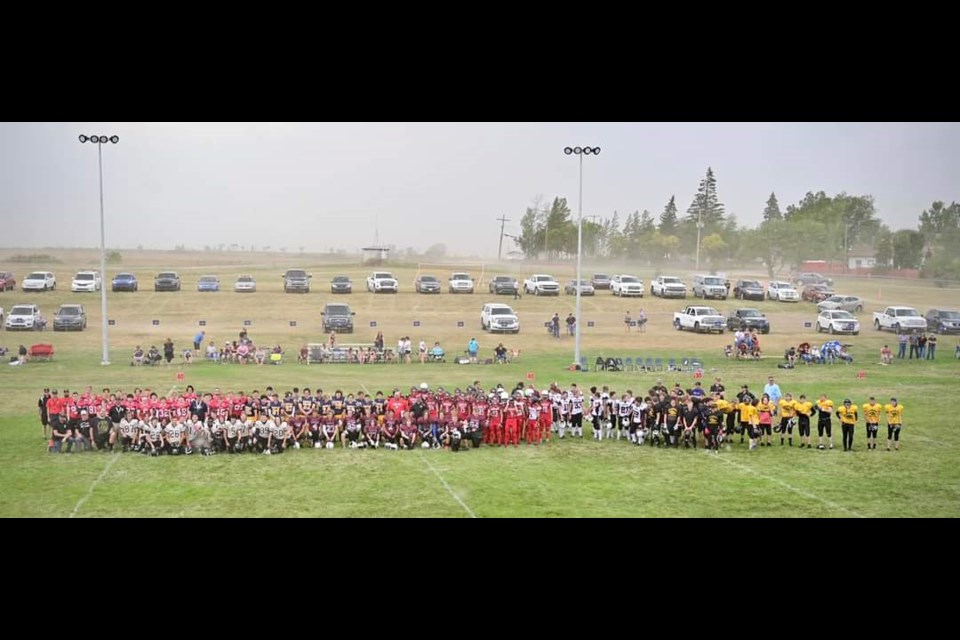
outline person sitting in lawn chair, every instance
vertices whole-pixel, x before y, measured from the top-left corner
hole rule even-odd
[[[439,342],[435,342],[434,347],[430,350],[429,354],[431,361],[436,362],[445,362],[445,353],[441,346]]]

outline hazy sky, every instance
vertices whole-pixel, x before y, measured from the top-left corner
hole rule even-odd
[[[775,191],[783,209],[810,191],[874,195],[879,216],[893,228],[915,227],[919,212],[935,200],[960,200],[960,125],[953,123],[699,123],[181,124],[121,123],[37,124],[0,123],[0,245],[7,247],[58,246],[100,246],[96,145],[78,143],[79,133],[120,135],[120,144],[103,146],[106,238],[108,247],[174,248],[236,243],[319,250],[335,247],[352,251],[373,241],[376,219],[381,243],[424,249],[440,241],[457,254],[496,255],[500,214],[508,216],[507,233],[518,233],[520,217],[536,195],[566,197],[576,213],[578,169],[575,157],[562,154],[564,145],[600,145],[602,154],[584,160],[584,214],[606,216],[647,209],[657,216],[672,194],[683,214],[708,166],[714,167],[720,200],[743,224],[756,225],[771,191]]]

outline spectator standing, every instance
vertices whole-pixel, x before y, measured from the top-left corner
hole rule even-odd
[[[909,349],[909,355],[908,359],[913,359],[916,354],[919,359],[918,350],[918,336],[915,334],[910,334],[908,339]]]
[[[931,360],[935,360],[935,354],[937,342],[937,337],[935,334],[931,334],[927,340],[927,348],[926,359]]]
[[[628,334],[631,330],[632,320],[629,309],[625,313],[624,319],[625,329]]]
[[[378,331],[374,341],[374,347],[378,352],[382,352],[384,349],[384,339],[382,331]]]
[[[193,341],[194,351],[194,355],[199,356],[200,354],[200,349],[205,337],[205,331],[201,330],[194,336]]]
[[[47,430],[49,423],[48,406],[48,402],[51,397],[50,388],[44,388],[41,396],[38,401],[39,416],[41,423],[44,440],[48,438]]]
[[[898,352],[897,359],[904,359],[906,356],[906,350],[908,338],[906,334],[900,334],[898,337]]]
[[[925,334],[920,334],[917,340],[917,355],[918,359],[924,359],[926,350],[927,338]]]
[[[551,320],[551,332],[555,338],[559,339],[560,335],[559,331],[560,329],[560,323],[559,314],[556,312]]]
[[[479,344],[474,336],[472,337],[468,344],[467,350],[471,362],[475,363],[477,359],[477,355],[479,350]]]
[[[26,363],[27,359],[27,350],[25,346],[21,343],[18,350],[19,361],[21,364]]]
[[[641,308],[639,312],[637,323],[638,327],[638,332],[645,332],[645,326],[647,322],[647,318],[644,309]]]
[[[575,335],[575,331],[576,319],[572,313],[568,313],[568,315],[565,321],[567,326],[568,331],[568,335],[572,336]]]
[[[168,337],[166,341],[164,342],[163,347],[164,358],[168,366],[170,364],[174,357],[175,348],[172,339]]]

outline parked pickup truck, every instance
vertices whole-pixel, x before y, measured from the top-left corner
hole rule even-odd
[[[898,333],[922,332],[927,330],[927,320],[912,307],[892,306],[881,312],[873,312],[873,325],[876,330],[888,329]]]
[[[711,307],[701,306],[688,306],[684,311],[674,313],[674,326],[676,330],[690,329],[697,332],[707,332],[716,331],[722,335],[726,328],[726,322],[723,316],[715,309]]]
[[[529,278],[524,280],[524,291],[529,294],[533,294],[538,296],[545,295],[554,295],[559,296],[560,292],[560,284],[553,276],[544,274],[532,274]]]

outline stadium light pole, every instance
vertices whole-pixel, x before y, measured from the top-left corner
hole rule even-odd
[[[582,207],[583,155],[599,155],[601,147],[578,147],[565,147],[563,152],[567,155],[577,155],[579,160],[579,186],[578,209],[577,261],[576,276],[575,340],[574,363],[579,366],[581,361],[580,351],[581,341],[581,289],[580,285],[582,265]]]
[[[80,135],[78,140],[83,143],[89,142],[97,145],[98,153],[99,181],[101,238],[101,317],[102,333],[102,357],[101,366],[109,366],[108,335],[108,329],[106,291],[107,282],[105,264],[106,264],[105,243],[104,209],[103,194],[102,161],[102,145],[108,143],[117,144],[120,138],[115,135],[109,137],[102,135],[94,135],[90,136]]]

